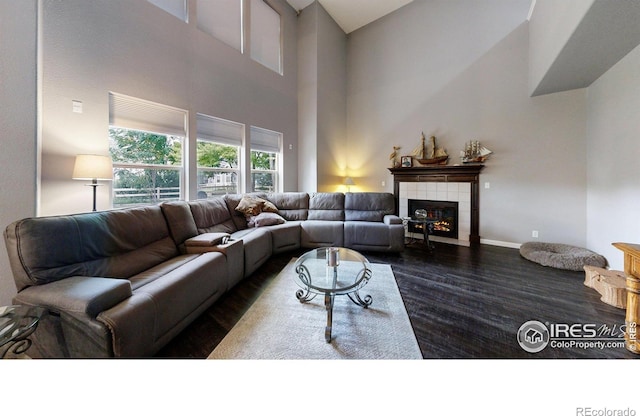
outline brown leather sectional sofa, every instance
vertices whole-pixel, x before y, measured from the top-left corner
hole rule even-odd
[[[23,219],[10,224],[3,233],[18,293],[13,303],[43,306],[50,312],[39,324],[30,353],[37,357],[151,357],[241,279],[248,277],[274,254],[302,248],[341,246],[361,251],[401,251],[404,246],[404,226],[395,214],[394,195],[386,193],[278,193],[268,194],[227,195],[211,199],[186,202],[171,202],[158,205],[72,215]]]

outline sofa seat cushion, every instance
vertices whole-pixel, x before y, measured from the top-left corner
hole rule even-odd
[[[226,270],[226,257],[220,253],[213,252],[197,255],[180,256],[185,262],[176,268],[135,289],[131,297],[98,315],[97,319],[109,327],[112,334],[114,355],[118,356],[137,357],[152,356],[169,340],[195,319],[203,308],[211,304],[224,293],[228,284],[226,276],[215,273],[216,270]]]
[[[387,225],[381,222],[347,221],[344,228],[345,240],[345,247],[365,251],[387,251],[398,252],[403,250],[404,246],[404,226],[400,224],[394,225]]]
[[[232,240],[242,240],[244,248],[244,276],[246,277],[250,275],[269,259],[272,253],[272,238],[267,226],[265,227],[241,230],[231,235]]]
[[[158,265],[148,269],[133,276],[128,279],[131,284],[133,292],[134,291],[160,278],[173,271],[182,267],[193,260],[197,259],[198,254],[187,254],[183,255],[180,255],[170,259]]]
[[[309,220],[301,222],[301,246],[307,248],[314,248],[332,246],[340,247],[344,245],[344,221],[313,220]]]
[[[300,248],[301,240],[301,225],[302,221],[286,221],[288,222],[278,225],[271,226],[267,228],[272,238],[272,249],[274,254],[277,254]]]

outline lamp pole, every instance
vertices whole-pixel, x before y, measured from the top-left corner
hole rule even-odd
[[[92,179],[92,183],[87,186],[93,186],[93,210],[95,213],[96,209],[96,195],[97,185],[98,187],[97,179],[93,178],[95,179]]]

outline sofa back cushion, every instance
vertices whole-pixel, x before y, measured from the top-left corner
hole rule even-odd
[[[222,232],[231,234],[235,232],[239,229],[233,219],[225,198],[222,196],[214,198],[189,202],[190,209],[194,219],[198,234],[207,233]]]
[[[178,250],[169,233],[168,227],[160,207],[155,206],[60,216],[22,219],[8,226],[4,234],[11,265],[18,292],[28,286],[43,284],[73,276],[82,276],[127,278],[165,261],[177,255]]]
[[[188,239],[197,236],[198,232],[189,204],[183,201],[173,201],[171,202],[163,202],[160,206],[168,224],[170,234],[178,247],[181,247],[184,242]]]
[[[307,219],[312,220],[343,221],[345,220],[345,195],[342,193],[315,193],[310,195],[309,204],[309,214]]]
[[[345,217],[346,221],[359,221],[382,222],[385,215],[390,215],[395,213],[395,200],[393,194],[387,193],[366,192],[364,193],[347,193],[345,196]]]
[[[296,221],[305,220],[308,218],[309,204],[309,194],[300,192],[286,192],[284,193],[273,193],[267,194],[267,199],[278,208],[278,214],[288,221]]]

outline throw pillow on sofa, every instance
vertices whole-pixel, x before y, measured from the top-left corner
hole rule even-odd
[[[235,209],[240,212],[244,214],[247,219],[251,216],[256,216],[263,212],[279,213],[277,207],[270,202],[262,198],[255,196],[245,195]]]
[[[248,221],[248,227],[252,228],[253,227],[258,227],[282,224],[286,222],[284,218],[277,214],[272,212],[263,212],[255,216],[251,216]]]

